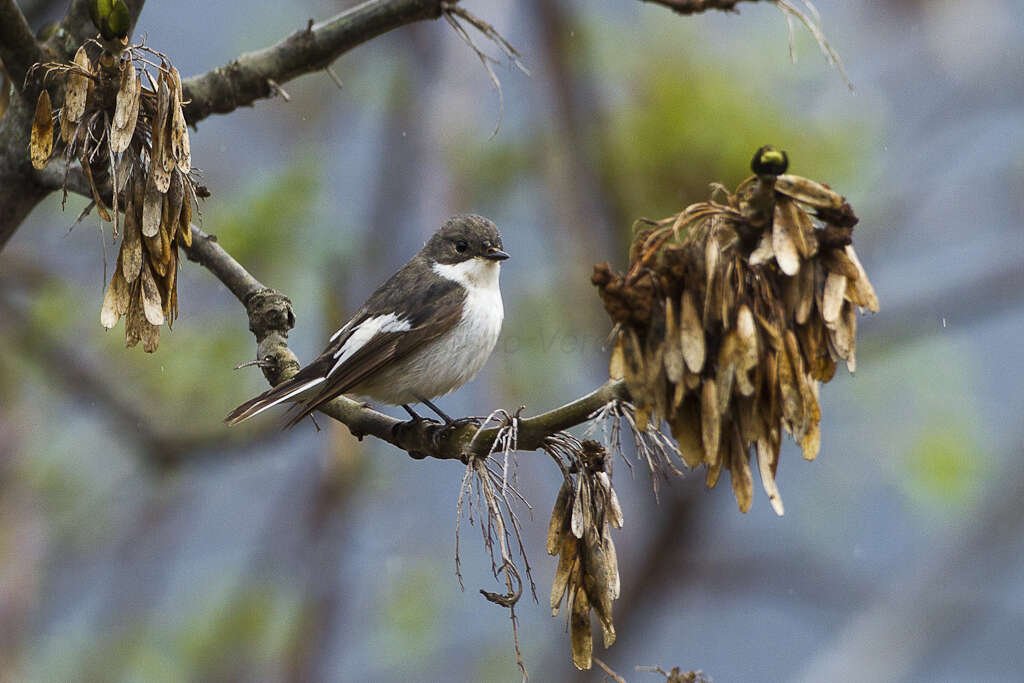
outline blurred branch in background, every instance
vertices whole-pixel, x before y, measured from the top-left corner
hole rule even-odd
[[[964,329],[970,325],[984,322],[1019,309],[1024,301],[1024,271],[1018,261],[985,271],[966,282],[951,282],[940,290],[933,290],[926,296],[907,301],[874,317],[859,351],[862,356],[880,354],[903,347],[917,340],[939,334],[949,327]]]
[[[157,407],[146,403],[131,386],[119,384],[120,374],[109,368],[100,367],[82,351],[64,343],[59,335],[39,324],[5,295],[0,300],[0,332],[9,344],[15,346],[19,354],[33,360],[38,368],[56,384],[88,405],[99,405],[118,425],[120,433],[137,443],[147,465],[158,467],[170,467],[214,453],[223,458],[225,451],[245,449],[275,431],[270,424],[243,438],[220,429],[209,431],[170,429],[158,426],[162,424]],[[12,263],[8,257],[3,263],[5,275],[24,272],[25,268]],[[33,276],[40,284],[53,278],[38,270]],[[5,282],[5,290],[9,291],[10,284]]]
[[[549,178],[553,196],[551,210],[557,221],[568,229],[562,247],[565,252],[585,262],[599,262],[618,250],[613,226],[622,224],[616,207],[608,207],[616,194],[603,182],[591,137],[592,131],[601,129],[603,116],[601,108],[592,106],[601,100],[589,65],[573,63],[572,57],[577,26],[582,23],[562,0],[533,0],[529,3],[537,25],[541,58],[547,69],[547,95],[557,113],[551,132],[544,141],[543,171]],[[579,285],[575,280],[565,286]]]
[[[67,0],[23,0],[18,3],[30,26],[36,26],[38,31],[43,26],[42,22],[47,19],[55,16],[59,11],[67,6]]]
[[[17,425],[18,417],[17,411],[0,411],[0,546],[3,550],[0,560],[0,666],[0,681],[16,681],[19,658],[27,641],[39,593],[47,543],[47,529],[37,494],[21,474],[25,467]],[[3,397],[5,405],[9,398]]]
[[[942,547],[929,559],[909,568],[904,575],[893,577],[875,593],[874,599],[849,621],[810,661],[796,680],[807,683],[854,678],[858,680],[903,680],[922,669],[921,660],[944,644],[961,636],[976,604],[976,587],[1014,566],[1019,557],[1005,550],[1020,538],[1024,529],[1024,518],[1020,513],[1020,502],[1024,497],[1024,453],[1018,453],[1007,470],[990,485],[977,512],[958,529],[948,531]],[[1024,623],[1016,612],[1017,634]]]

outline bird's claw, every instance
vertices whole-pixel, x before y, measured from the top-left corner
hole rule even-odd
[[[399,422],[392,426],[392,436],[397,439],[401,439],[410,433],[410,430],[418,430],[423,429],[427,435],[433,438],[432,434],[436,431],[444,428],[444,425],[428,418],[419,417],[408,420]]]
[[[450,420],[452,421],[445,426],[453,430],[470,424],[480,427],[482,424],[482,418],[473,416],[468,416]]]

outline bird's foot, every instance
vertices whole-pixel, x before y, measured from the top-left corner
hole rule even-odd
[[[483,421],[482,418],[474,416],[468,416],[459,418],[450,419],[445,426],[453,430],[470,424],[480,427]]]
[[[424,424],[426,429],[434,427],[440,427],[444,426],[433,420],[417,416],[417,417],[395,424],[392,428],[392,436],[398,439],[402,439],[412,432],[424,429]]]

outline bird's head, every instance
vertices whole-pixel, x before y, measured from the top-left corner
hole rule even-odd
[[[445,276],[468,285],[483,285],[497,280],[500,262],[510,257],[502,248],[501,236],[493,222],[478,215],[467,214],[452,217],[431,237],[420,253],[437,272],[443,272]]]

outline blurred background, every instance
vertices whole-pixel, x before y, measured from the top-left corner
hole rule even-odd
[[[279,98],[204,121],[192,138],[193,158],[213,196],[203,204],[202,225],[261,281],[290,295],[298,316],[291,347],[308,361],[342,320],[450,214],[472,210],[496,220],[512,258],[502,270],[506,320],[498,348],[479,378],[439,404],[460,416],[526,404],[528,414],[550,409],[594,388],[607,377],[607,319],[588,277],[595,261],[622,267],[634,218],[661,218],[707,197],[709,183],[738,184],[756,147],[769,142],[789,151],[791,172],[832,184],[860,215],[855,245],[881,299],[882,312],[861,321],[858,370],[823,387],[822,454],[810,464],[787,442],[777,476],[787,513],[777,518],[760,491],[749,514],[740,514],[727,484],[705,491],[702,471],[664,484],[656,504],[646,470],[617,465],[615,481],[627,523],[615,536],[624,590],[616,606],[617,644],[594,652],[630,681],[659,680],[636,665],[701,669],[716,681],[1018,681],[1024,632],[1024,237],[1024,48],[1024,12],[1016,0],[817,0],[822,26],[856,87],[852,94],[804,29],[796,29],[791,64],[784,16],[771,4],[740,4],[741,13],[684,17],[636,0],[466,0],[465,7],[491,23],[521,51],[532,75],[498,67],[505,95],[500,130],[498,97],[475,55],[443,21],[406,27],[359,47],[335,62],[341,90],[322,72],[284,85],[291,102]],[[180,275],[181,316],[154,356],[123,348],[123,327],[105,334],[97,320],[114,243],[93,215],[73,226],[85,200],[53,196],[26,221],[0,257],[0,681],[518,680],[507,611],[485,601],[477,589],[498,590],[476,529],[463,525],[463,593],[453,571],[456,505],[462,465],[418,460],[375,440],[358,441],[327,419],[282,433],[273,414],[227,431],[220,418],[266,385],[258,369],[232,370],[256,352],[243,309],[209,273],[187,261]],[[211,3],[147,3],[136,31],[190,76],[347,7],[346,2]],[[542,604],[523,599],[518,610],[523,654],[533,681],[601,681],[602,672],[572,670],[565,624],[545,604],[556,562],[544,553],[544,536],[559,477],[543,453],[521,453],[518,486],[534,507],[518,509]],[[35,28],[62,14],[64,2],[23,0]]]

